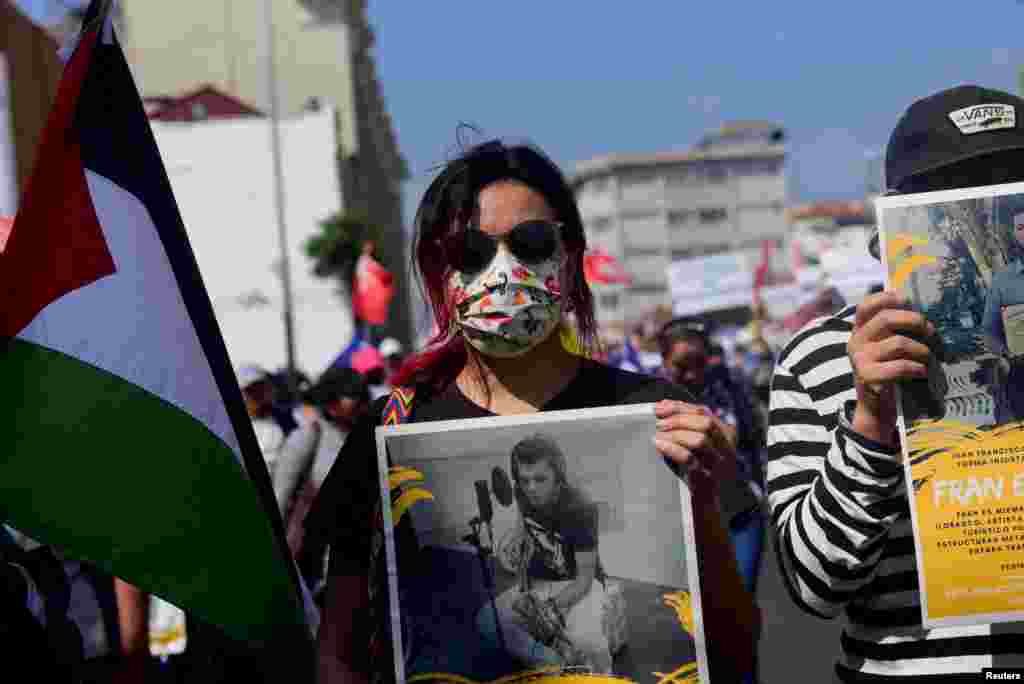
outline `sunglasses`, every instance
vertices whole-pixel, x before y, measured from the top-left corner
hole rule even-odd
[[[448,260],[452,268],[464,274],[479,273],[491,263],[496,255],[499,242],[504,242],[511,253],[520,261],[527,264],[535,265],[550,259],[555,255],[558,245],[558,232],[564,224],[557,222],[542,220],[529,220],[516,225],[509,233],[497,238],[482,231],[475,225],[467,226],[458,237],[449,243]]]

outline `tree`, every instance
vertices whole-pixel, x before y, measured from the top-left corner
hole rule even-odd
[[[366,243],[380,244],[383,233],[381,227],[373,223],[362,214],[351,212],[339,212],[320,222],[320,232],[306,240],[304,247],[307,256],[313,260],[313,273],[316,277],[337,279],[339,295],[347,298],[351,296],[356,265]]]

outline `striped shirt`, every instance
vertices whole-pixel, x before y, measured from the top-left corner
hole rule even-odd
[[[855,434],[849,425],[856,399],[852,368],[845,349],[853,331],[855,307],[849,307],[833,316],[810,321],[781,352],[772,382],[766,477],[780,566],[792,595],[803,610],[823,618],[833,618],[846,610],[837,675],[846,682],[925,681],[978,681],[982,667],[1024,667],[1024,623],[926,629],[922,626],[912,527],[899,452]]]

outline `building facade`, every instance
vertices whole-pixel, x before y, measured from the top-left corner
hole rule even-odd
[[[34,23],[13,4],[7,0],[0,0],[0,214],[13,215],[16,211],[19,196],[28,180],[35,162],[36,153],[63,68],[57,54],[58,45],[54,36]]]
[[[389,323],[381,332],[408,343],[411,339],[410,295],[405,270],[407,259],[401,208],[401,187],[409,172],[400,153],[376,73],[373,54],[374,35],[366,20],[366,0],[270,0],[279,113],[284,118],[330,107],[336,114],[335,156],[340,198],[339,211],[359,213],[381,227],[386,237],[378,247],[378,256],[395,274],[397,286]],[[220,0],[188,4],[187,12],[176,3],[123,0],[125,50],[142,94],[147,97],[176,96],[206,84],[263,112],[272,111],[267,69],[268,45],[264,1]]]
[[[605,328],[617,329],[656,308],[673,306],[667,273],[673,262],[736,253],[757,255],[766,239],[782,243],[788,230],[785,213],[784,134],[781,128],[769,123],[750,122],[731,125],[705,137],[691,149],[683,153],[613,154],[578,163],[572,179],[587,233],[588,246],[617,257],[634,280],[630,285],[595,286],[598,322]]]
[[[272,173],[266,172],[272,163],[269,140],[270,119],[252,115],[194,120],[151,117],[151,126],[204,282],[233,365],[255,363],[274,371],[285,367],[287,356],[283,327],[284,311]],[[326,108],[316,112],[304,112],[281,119],[283,175],[287,197],[288,254],[292,267],[292,314],[295,328],[294,347],[297,369],[313,377],[322,373],[349,341],[354,331],[349,311],[341,304],[335,282],[314,277],[304,259],[303,243],[317,230],[317,220],[338,208],[340,198],[332,144],[335,135],[333,110]],[[216,100],[208,95],[197,100],[212,105]],[[182,109],[173,103],[168,106],[172,113]],[[197,98],[181,98],[194,105]]]
[[[876,219],[872,202],[868,200],[849,201],[822,201],[790,207],[787,212],[790,228],[790,251],[794,259],[794,272],[803,283],[818,282],[835,288],[848,303],[858,302],[873,287],[880,287],[886,279],[883,265],[868,254],[868,244],[876,229]]]

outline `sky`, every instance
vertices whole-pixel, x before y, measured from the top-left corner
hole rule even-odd
[[[369,0],[368,15],[377,37],[374,53],[384,97],[412,175],[404,193],[408,221],[437,164],[449,157],[459,122],[472,122],[489,135],[529,139],[540,146],[569,172],[576,161],[611,153],[683,150],[723,122],[741,119],[772,120],[789,131],[788,192],[792,202],[863,197],[871,163],[877,173],[887,138],[903,111],[916,99],[957,84],[973,83],[1017,93],[1018,68],[1024,65],[1024,1],[999,0],[971,3],[866,0],[848,5],[790,0],[768,3],[730,1],[605,3],[575,1],[455,2],[416,3]]]
[[[851,5],[793,0],[774,2],[673,2],[599,3],[580,0],[496,2],[368,0],[368,19],[376,34],[374,53],[381,87],[400,147],[412,174],[403,194],[407,223],[436,168],[453,154],[459,122],[473,123],[487,135],[532,140],[570,172],[577,161],[611,153],[684,150],[726,121],[755,119],[775,121],[788,131],[788,193],[791,202],[862,197],[870,174],[877,175],[888,136],[903,110],[916,99],[952,85],[970,82],[1017,93],[1019,67],[1024,65],[1020,28],[1024,23],[1024,1],[990,0],[976,3],[937,3],[920,0],[867,0]],[[63,4],[80,5],[84,0],[17,0],[18,4],[42,16]]]

